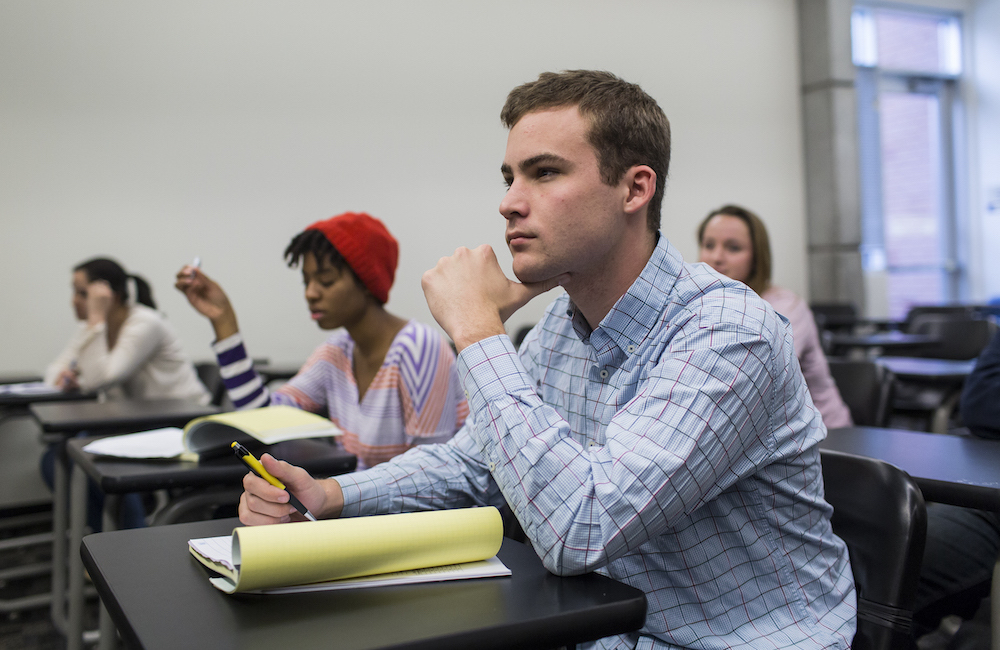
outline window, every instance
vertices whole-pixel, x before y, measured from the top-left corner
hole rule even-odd
[[[967,277],[958,239],[956,152],[960,119],[957,89],[962,69],[959,21],[956,15],[878,7],[858,6],[852,14],[852,54],[857,73],[858,119],[861,160],[862,226],[862,257],[866,277],[882,277],[889,318],[901,318],[913,304],[943,303],[957,300],[966,293]]]

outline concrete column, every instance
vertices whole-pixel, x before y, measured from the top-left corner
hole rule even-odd
[[[851,18],[852,2],[848,0],[797,0],[799,27],[806,184],[810,302],[852,302],[860,311],[865,309],[865,294],[860,251],[861,237],[861,207],[855,73],[851,57]]]

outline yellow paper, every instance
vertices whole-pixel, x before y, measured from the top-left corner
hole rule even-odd
[[[502,520],[497,508],[484,507],[409,513],[239,528],[233,531],[233,561],[239,565],[236,583],[227,591],[231,593],[318,582],[483,560],[493,557],[501,547],[503,530]]]
[[[237,440],[246,445],[249,437],[267,445],[294,439],[340,435],[341,430],[327,418],[291,406],[279,405],[210,415],[192,420],[184,427],[184,444],[189,451],[197,453],[216,448],[228,448],[232,441]]]

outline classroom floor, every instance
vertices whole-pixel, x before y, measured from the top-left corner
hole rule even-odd
[[[21,611],[0,614],[0,650],[16,649],[46,650],[63,648],[64,642],[51,623],[47,605]],[[45,593],[50,590],[50,575],[38,576],[0,581],[0,599],[7,600],[24,596]],[[30,547],[6,550],[0,554],[0,569],[22,566],[51,560],[51,545],[37,545]],[[8,539],[15,536],[51,531],[51,524],[40,523],[31,525],[6,528],[0,535],[0,539]],[[0,515],[2,519],[23,516],[23,511],[4,510]],[[33,514],[44,514],[44,509],[33,509]]]
[[[4,451],[0,458],[0,541],[20,536],[51,531],[51,493],[40,477],[39,460],[44,449],[37,426],[29,417],[10,417],[0,420],[0,430]],[[59,650],[65,646],[64,640],[51,623],[48,604],[16,612],[0,611],[0,650]],[[51,561],[51,544],[41,544],[32,546],[0,550],[0,569],[24,566]],[[0,580],[0,601],[28,595],[50,592],[50,576],[46,574],[14,579]],[[89,603],[86,614],[89,629],[96,627],[97,607],[96,600]]]

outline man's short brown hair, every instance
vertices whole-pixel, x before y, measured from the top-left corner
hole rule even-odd
[[[576,70],[558,73],[544,72],[536,80],[514,88],[509,94],[501,113],[501,121],[509,129],[527,114],[549,109],[575,106],[590,123],[588,140],[595,150],[602,179],[608,185],[616,185],[632,166],[648,165],[656,173],[656,187],[647,212],[647,224],[652,232],[659,230],[661,206],[670,159],[670,124],[657,102],[638,86],[603,71]]]

